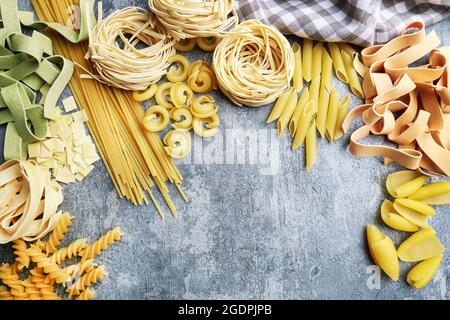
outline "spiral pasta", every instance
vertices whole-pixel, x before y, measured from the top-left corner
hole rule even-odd
[[[87,288],[82,292],[81,292],[79,296],[75,299],[78,300],[91,300],[95,298],[95,291],[89,288]]]
[[[237,105],[244,105],[252,107],[259,107],[273,102],[288,87],[293,76],[295,64],[293,51],[287,39],[275,28],[264,24],[256,20],[249,20],[241,23],[235,31],[240,33],[227,35],[218,45],[214,52],[213,59],[213,67],[220,88],[225,95]]]
[[[171,89],[174,83],[168,82],[161,84],[158,88],[155,95],[155,99],[158,105],[162,106],[168,109],[170,109],[174,107],[174,105],[169,101]]]
[[[79,254],[81,257],[81,261],[83,262],[89,259],[93,259],[97,255],[101,253],[101,251],[106,250],[108,246],[121,239],[122,234],[120,228],[118,227],[109,231],[104,235],[100,237],[97,241],[90,245]]]
[[[165,29],[152,13],[136,7],[128,7],[112,14],[95,26],[90,36],[89,47],[90,58],[98,74],[99,79],[109,85],[126,90],[143,91],[151,84],[158,82],[165,73],[170,64],[167,60],[176,53],[174,47],[175,41],[167,36]],[[135,46],[141,42],[148,46],[140,50]],[[121,48],[117,41],[118,37],[124,44],[124,48]],[[133,36],[128,40],[126,34]]]
[[[156,105],[149,108],[146,112],[143,120],[143,124],[146,130],[153,132],[158,132],[164,130],[168,125],[170,121],[170,115],[167,109],[158,105]]]
[[[172,123],[172,127],[177,130],[185,131],[189,131],[192,127],[193,121],[193,116],[189,108],[175,108],[171,110],[170,115],[171,119],[172,119],[176,122]]]
[[[209,138],[217,134],[219,130],[220,122],[220,120],[217,114],[213,114],[213,115],[209,117],[204,119],[200,118],[194,118],[193,125],[193,126],[194,133],[203,138]]]
[[[62,214],[55,227],[47,242],[46,243],[46,249],[47,253],[53,253],[57,251],[57,248],[60,244],[72,223],[73,216],[72,218],[69,213],[65,212],[67,213]]]
[[[188,107],[192,102],[194,95],[194,94],[190,87],[185,84],[186,83],[181,82],[177,82],[171,87],[170,96],[171,100],[175,107],[176,108]]]
[[[54,279],[56,283],[64,283],[70,280],[70,276],[65,272],[54,262],[43,253],[41,249],[33,245],[28,249],[32,261],[36,263],[38,267],[43,269],[45,273],[49,275],[51,279]]]
[[[74,257],[78,256],[78,254],[88,246],[87,243],[87,239],[78,239],[70,244],[70,245],[57,251],[50,257],[52,262],[57,264],[61,264],[64,260],[68,259],[72,259]]]
[[[178,40],[188,38],[221,36],[237,26],[238,22],[237,14],[233,7],[233,0],[210,0],[188,1],[164,0],[149,0],[149,6],[169,32],[172,37]]]
[[[84,275],[80,278],[72,285],[65,290],[69,294],[69,298],[80,295],[81,291],[87,290],[86,289],[86,288],[93,284],[97,283],[100,279],[101,281],[105,275],[105,270],[104,266],[99,266]]]
[[[162,139],[165,145],[165,150],[167,154],[176,159],[181,159],[187,156],[191,150],[192,146],[191,138],[189,134],[185,131],[173,130],[166,134],[166,136]]]
[[[74,278],[78,275],[82,276],[84,274],[92,270],[96,265],[95,263],[94,265],[93,259],[88,259],[86,261],[71,265],[63,269],[73,278]]]
[[[188,82],[189,87],[195,92],[201,94],[205,94],[211,91],[216,88],[216,83],[217,81],[211,66],[208,62],[199,60],[195,62],[190,65],[188,73],[189,73]]]
[[[22,282],[17,274],[15,270],[16,267],[14,265],[4,264],[0,266],[0,280],[6,285],[10,288],[10,294],[16,299],[26,299],[27,295],[25,292],[25,288]]]
[[[169,58],[168,61],[171,64],[176,64],[176,66],[174,66],[170,67],[168,72],[167,75],[167,79],[172,82],[176,83],[177,82],[181,82],[185,81],[188,77],[189,69],[189,60],[185,57],[181,55],[174,55]]]
[[[0,284],[0,301],[3,300],[13,300],[14,298],[7,286],[1,286]]]
[[[200,96],[195,99],[191,105],[190,109],[193,116],[200,119],[208,118],[217,113],[218,112],[218,108],[214,103],[215,101],[213,97],[209,96]]]
[[[16,250],[13,252],[16,256],[15,260],[17,264],[18,269],[20,270],[29,266],[30,262],[30,257],[28,256],[27,249],[27,245],[24,240],[18,239],[20,240],[14,240],[13,243],[12,248]]]

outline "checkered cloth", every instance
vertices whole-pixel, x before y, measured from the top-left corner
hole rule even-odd
[[[363,46],[367,46],[376,43],[383,43],[398,35],[410,21],[421,19],[427,26],[450,16],[450,0],[408,0],[402,1],[386,0],[264,0],[235,0],[235,5],[241,20],[257,19],[274,26],[284,33],[297,35],[301,37],[306,37],[316,40],[324,40],[332,42],[344,41]]]

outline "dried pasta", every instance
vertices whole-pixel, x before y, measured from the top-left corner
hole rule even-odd
[[[315,116],[317,112],[317,108],[315,105],[313,100],[310,100],[305,106],[301,115],[299,122],[298,128],[294,136],[292,146],[292,150],[296,150],[303,144],[307,133],[309,129],[312,125],[314,121]]]
[[[207,118],[200,118],[194,117],[193,123],[193,127],[194,133],[200,137],[205,138],[209,138],[215,135],[219,132],[220,120],[217,114],[213,114],[213,115]]]
[[[353,66],[353,62],[352,58],[346,51],[342,50],[341,53],[347,76],[350,89],[354,95],[360,98],[364,98],[364,95],[358,75],[356,71]]]
[[[175,108],[171,110],[170,115],[171,119],[175,121],[176,122],[172,123],[172,127],[177,130],[188,131],[192,129],[193,123],[193,116],[189,108]]]
[[[189,39],[181,39],[176,42],[174,46],[174,47],[177,51],[184,52],[189,52],[193,50],[195,48],[196,44],[196,40],[195,38],[191,38]]]
[[[317,42],[314,46],[312,50],[312,58],[311,75],[311,79],[313,79],[321,75],[322,73],[322,63],[323,47],[323,43],[321,42]]]
[[[190,107],[190,110],[193,116],[197,118],[202,119],[208,118],[217,113],[219,108],[215,105],[215,101],[213,97],[209,96],[200,96],[196,98],[195,98]]]
[[[432,228],[428,228],[419,231],[415,233],[408,238],[399,246],[397,250],[399,259],[406,262],[414,262],[424,260],[435,257],[440,255],[444,252],[445,248],[436,236],[436,232]]]
[[[19,240],[14,240],[13,243],[12,247],[14,250],[14,255],[16,256],[15,261],[16,261],[18,270],[20,270],[29,266],[30,262],[30,258],[27,252],[28,247],[25,241],[18,239]]]
[[[348,79],[347,74],[343,60],[341,52],[337,44],[331,42],[327,44],[332,58],[333,66],[336,76],[339,80],[345,83],[348,83]]]
[[[301,49],[300,45],[296,42],[292,45],[292,49],[294,54],[295,68],[294,67],[293,84],[294,88],[299,92],[303,87],[303,75],[302,58]]]
[[[168,72],[167,75],[167,79],[172,82],[176,83],[177,82],[182,82],[186,80],[188,78],[189,74],[189,68],[190,64],[189,60],[185,57],[181,55],[176,55],[169,57],[168,62],[168,63],[172,64],[176,64],[176,67],[172,66],[170,67]]]
[[[41,249],[33,245],[27,250],[32,261],[36,263],[38,267],[43,269],[45,273],[47,273],[50,277],[50,278],[55,280],[55,282],[60,284],[70,281],[70,276],[63,270],[59,266],[43,253]]]
[[[68,212],[62,214],[55,226],[52,233],[49,238],[45,245],[46,251],[48,253],[53,253],[57,251],[57,247],[58,247],[65,236],[69,229],[72,224],[72,222],[73,216],[72,218]]]
[[[443,259],[443,254],[435,257],[424,260],[420,262],[416,265],[408,272],[407,279],[408,284],[417,289],[424,287],[434,276],[438,269]]]
[[[158,82],[167,72],[166,69],[170,66],[169,58],[175,54],[174,41],[167,36],[165,28],[161,25],[154,14],[137,7],[128,7],[112,14],[95,26],[91,32],[89,39],[89,56],[97,73],[94,77],[109,85],[125,90],[140,91],[144,90],[151,84]],[[140,49],[135,48],[138,43],[144,43],[147,47]],[[121,39],[124,44],[124,49],[117,42],[117,38]],[[125,38],[126,34],[133,35],[130,39]]]
[[[193,62],[189,68],[188,86],[196,93],[205,94],[210,92],[216,88],[216,78],[210,64],[207,61],[199,61]]]
[[[330,97],[330,93],[326,86],[324,82],[321,82],[320,90],[319,92],[318,109],[316,119],[316,123],[317,129],[322,137],[324,137],[325,133],[326,125],[326,120],[328,112],[329,103]]]
[[[384,223],[390,227],[397,230],[401,231],[410,232],[415,232],[419,230],[419,227],[402,216],[398,214],[394,207],[392,202],[388,200],[384,200],[381,207],[381,217]]]
[[[135,91],[132,96],[135,101],[139,102],[146,101],[152,99],[155,95],[158,89],[158,88],[157,84],[151,84],[146,90],[142,91]]]
[[[274,121],[278,119],[283,111],[288,100],[291,95],[294,89],[295,88],[291,87],[280,95],[277,100],[272,110],[267,119],[266,123],[269,123]]]
[[[395,200],[393,206],[397,213],[399,214],[407,220],[416,225],[425,228],[429,226],[428,223],[429,217],[415,210],[405,206],[398,202],[399,198]]]
[[[166,108],[167,109],[172,109],[174,106],[172,102],[170,102],[170,95],[173,84],[173,83],[169,82],[165,82],[159,86],[155,94],[155,99],[158,105]]]
[[[151,11],[155,13],[160,21],[167,29],[172,37],[178,40],[187,38],[208,37],[224,36],[229,31],[233,30],[238,25],[238,19],[237,14],[233,6],[233,0],[210,0],[188,1],[183,2],[171,0],[149,0],[149,4]]]
[[[85,290],[80,293],[80,295],[75,299],[78,300],[91,300],[95,298],[95,291],[89,288],[86,288]]]
[[[172,130],[166,134],[163,140],[164,144],[166,145],[165,150],[172,158],[179,159],[185,158],[190,152],[192,147],[191,136],[185,131],[176,130]]]
[[[434,216],[435,214],[435,210],[430,206],[422,202],[411,199],[396,199],[396,202],[401,205],[408,208],[412,209],[426,216]]]
[[[234,33],[225,36],[214,51],[213,60],[213,67],[221,91],[236,105],[244,105],[252,107],[259,107],[271,103],[288,87],[293,76],[295,65],[294,54],[290,45],[286,38],[275,28],[264,24],[256,20],[249,20],[241,23]]]
[[[310,89],[306,88],[302,91],[302,93],[298,101],[290,121],[289,124],[289,131],[292,137],[294,137],[298,129],[298,128],[304,108],[309,100],[309,90]]]
[[[171,88],[170,95],[171,102],[174,104],[175,108],[181,108],[185,107],[187,108],[191,104],[194,97],[194,94],[192,90],[189,86],[182,82],[178,82],[173,84]]]
[[[334,137],[336,128],[339,109],[340,103],[340,98],[339,94],[335,88],[333,87],[331,90],[329,101],[327,116],[326,115],[325,135],[330,142],[334,141]]]
[[[376,227],[370,224],[367,228],[367,238],[370,252],[372,257],[374,261],[392,280],[397,281],[399,277],[400,268],[396,250],[394,245],[391,239],[385,235]]]
[[[342,127],[345,120],[349,112],[349,107],[350,99],[348,95],[345,95],[341,100],[339,107],[336,123],[335,128],[334,140],[338,140],[343,137],[344,133],[343,127]]]
[[[310,82],[312,78],[312,74],[313,52],[313,41],[305,38],[303,41],[302,62],[303,77],[305,81]]]
[[[83,262],[89,259],[92,259],[106,249],[115,242],[120,240],[122,235],[120,228],[116,228],[109,231],[104,235],[100,237],[97,241],[90,245],[79,253],[81,257],[81,261]]]
[[[317,160],[317,137],[316,124],[314,120],[311,126],[308,130],[305,139],[305,143],[306,165],[307,171],[310,171],[314,165]]]
[[[293,90],[288,100],[287,101],[285,106],[277,122],[276,126],[277,126],[278,135],[280,138],[283,134],[288,125],[291,118],[296,108],[298,100],[297,97],[297,91]]]
[[[68,293],[70,299],[74,296],[78,296],[83,291],[91,285],[96,283],[104,278],[105,274],[105,268],[104,266],[100,266],[93,269],[84,275],[80,278],[72,285],[66,289],[67,294]]]
[[[143,119],[143,124],[146,130],[150,132],[159,132],[164,130],[169,124],[170,120],[170,116],[169,112],[166,108],[156,105],[151,107],[147,110]]]
[[[205,37],[201,38],[197,38],[196,41],[197,44],[200,49],[206,52],[213,52],[221,40],[221,38],[217,37]]]
[[[69,246],[60,249],[51,255],[51,261],[59,265],[64,261],[67,259],[71,259],[77,256],[82,251],[86,249],[88,245],[87,243],[87,239],[78,239],[70,244]]]

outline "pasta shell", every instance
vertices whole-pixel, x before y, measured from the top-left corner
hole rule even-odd
[[[369,248],[372,257],[375,263],[394,281],[398,280],[399,276],[399,263],[396,250],[394,245],[391,239],[383,234],[378,228],[373,225],[369,225],[367,228],[367,236]]]
[[[389,194],[395,198],[397,198],[397,194],[395,191],[395,189],[415,179],[420,178],[421,174],[415,171],[409,170],[402,170],[389,175],[388,176],[386,180],[386,187]]]
[[[411,232],[415,232],[419,230],[419,227],[406,219],[397,213],[393,206],[392,202],[388,200],[384,200],[384,201],[381,207],[381,217],[384,223],[390,227],[397,230],[402,231]]]
[[[413,234],[400,245],[397,251],[398,256],[402,261],[409,262],[414,262],[423,260],[438,256],[444,252],[445,248],[439,240],[437,239],[435,230],[428,228],[429,229],[424,229]]]
[[[425,203],[430,204],[450,204],[450,182],[435,182],[422,187],[409,197],[412,199],[417,200],[421,200]]]
[[[427,216],[434,216],[435,214],[435,210],[430,206],[420,201],[409,199],[397,199],[396,202],[405,207],[409,208]]]
[[[417,289],[424,287],[434,276],[438,269],[440,265],[444,255],[440,255],[423,261],[419,263],[414,267],[410,270],[407,276],[407,282],[413,287]]]
[[[421,188],[427,180],[428,178],[425,176],[419,176],[419,177],[400,185],[393,190],[393,195],[397,198],[403,198],[407,197],[411,195]]]
[[[428,227],[428,219],[429,217],[413,209],[407,207],[398,202],[399,198],[394,202],[393,206],[397,213],[399,214],[407,220],[416,225],[424,228]]]

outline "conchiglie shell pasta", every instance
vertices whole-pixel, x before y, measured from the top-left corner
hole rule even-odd
[[[410,196],[423,186],[423,184],[427,181],[427,177],[425,176],[419,176],[419,177],[415,179],[405,183],[397,187],[393,190],[393,193],[396,198],[402,198]]]
[[[397,213],[393,206],[392,202],[388,200],[384,200],[384,201],[381,207],[381,217],[384,223],[390,227],[397,230],[402,231],[411,232],[415,232],[419,230],[419,227],[406,219]]]
[[[410,270],[407,276],[407,281],[413,288],[419,289],[423,287],[433,278],[439,267],[443,258],[443,255],[439,255],[439,256],[427,259],[419,263],[414,267]]]
[[[396,202],[403,206],[407,207],[423,214],[423,215],[430,216],[434,216],[435,214],[435,210],[430,206],[422,202],[416,200],[408,199],[397,199]]]
[[[397,257],[397,253],[394,245],[391,239],[383,234],[378,228],[370,224],[367,228],[367,236],[369,248],[372,257],[375,263],[394,281],[398,280],[399,276],[399,262]]]
[[[412,199],[419,200],[431,198],[448,194],[450,194],[450,182],[435,182],[437,183],[432,183],[422,187],[409,197]]]
[[[386,188],[390,195],[396,198],[396,194],[394,190],[400,186],[422,176],[421,174],[415,171],[409,170],[402,170],[389,175],[388,176],[386,180]]]
[[[400,245],[397,251],[399,259],[406,262],[414,262],[423,260],[438,256],[444,252],[445,248],[440,241],[436,238],[436,233],[433,229],[429,228],[428,229],[424,229],[413,234]]]
[[[416,225],[424,228],[428,227],[428,219],[429,217],[413,209],[406,207],[399,203],[398,204],[398,199],[394,202],[393,206],[398,213],[403,217],[412,223]]]

